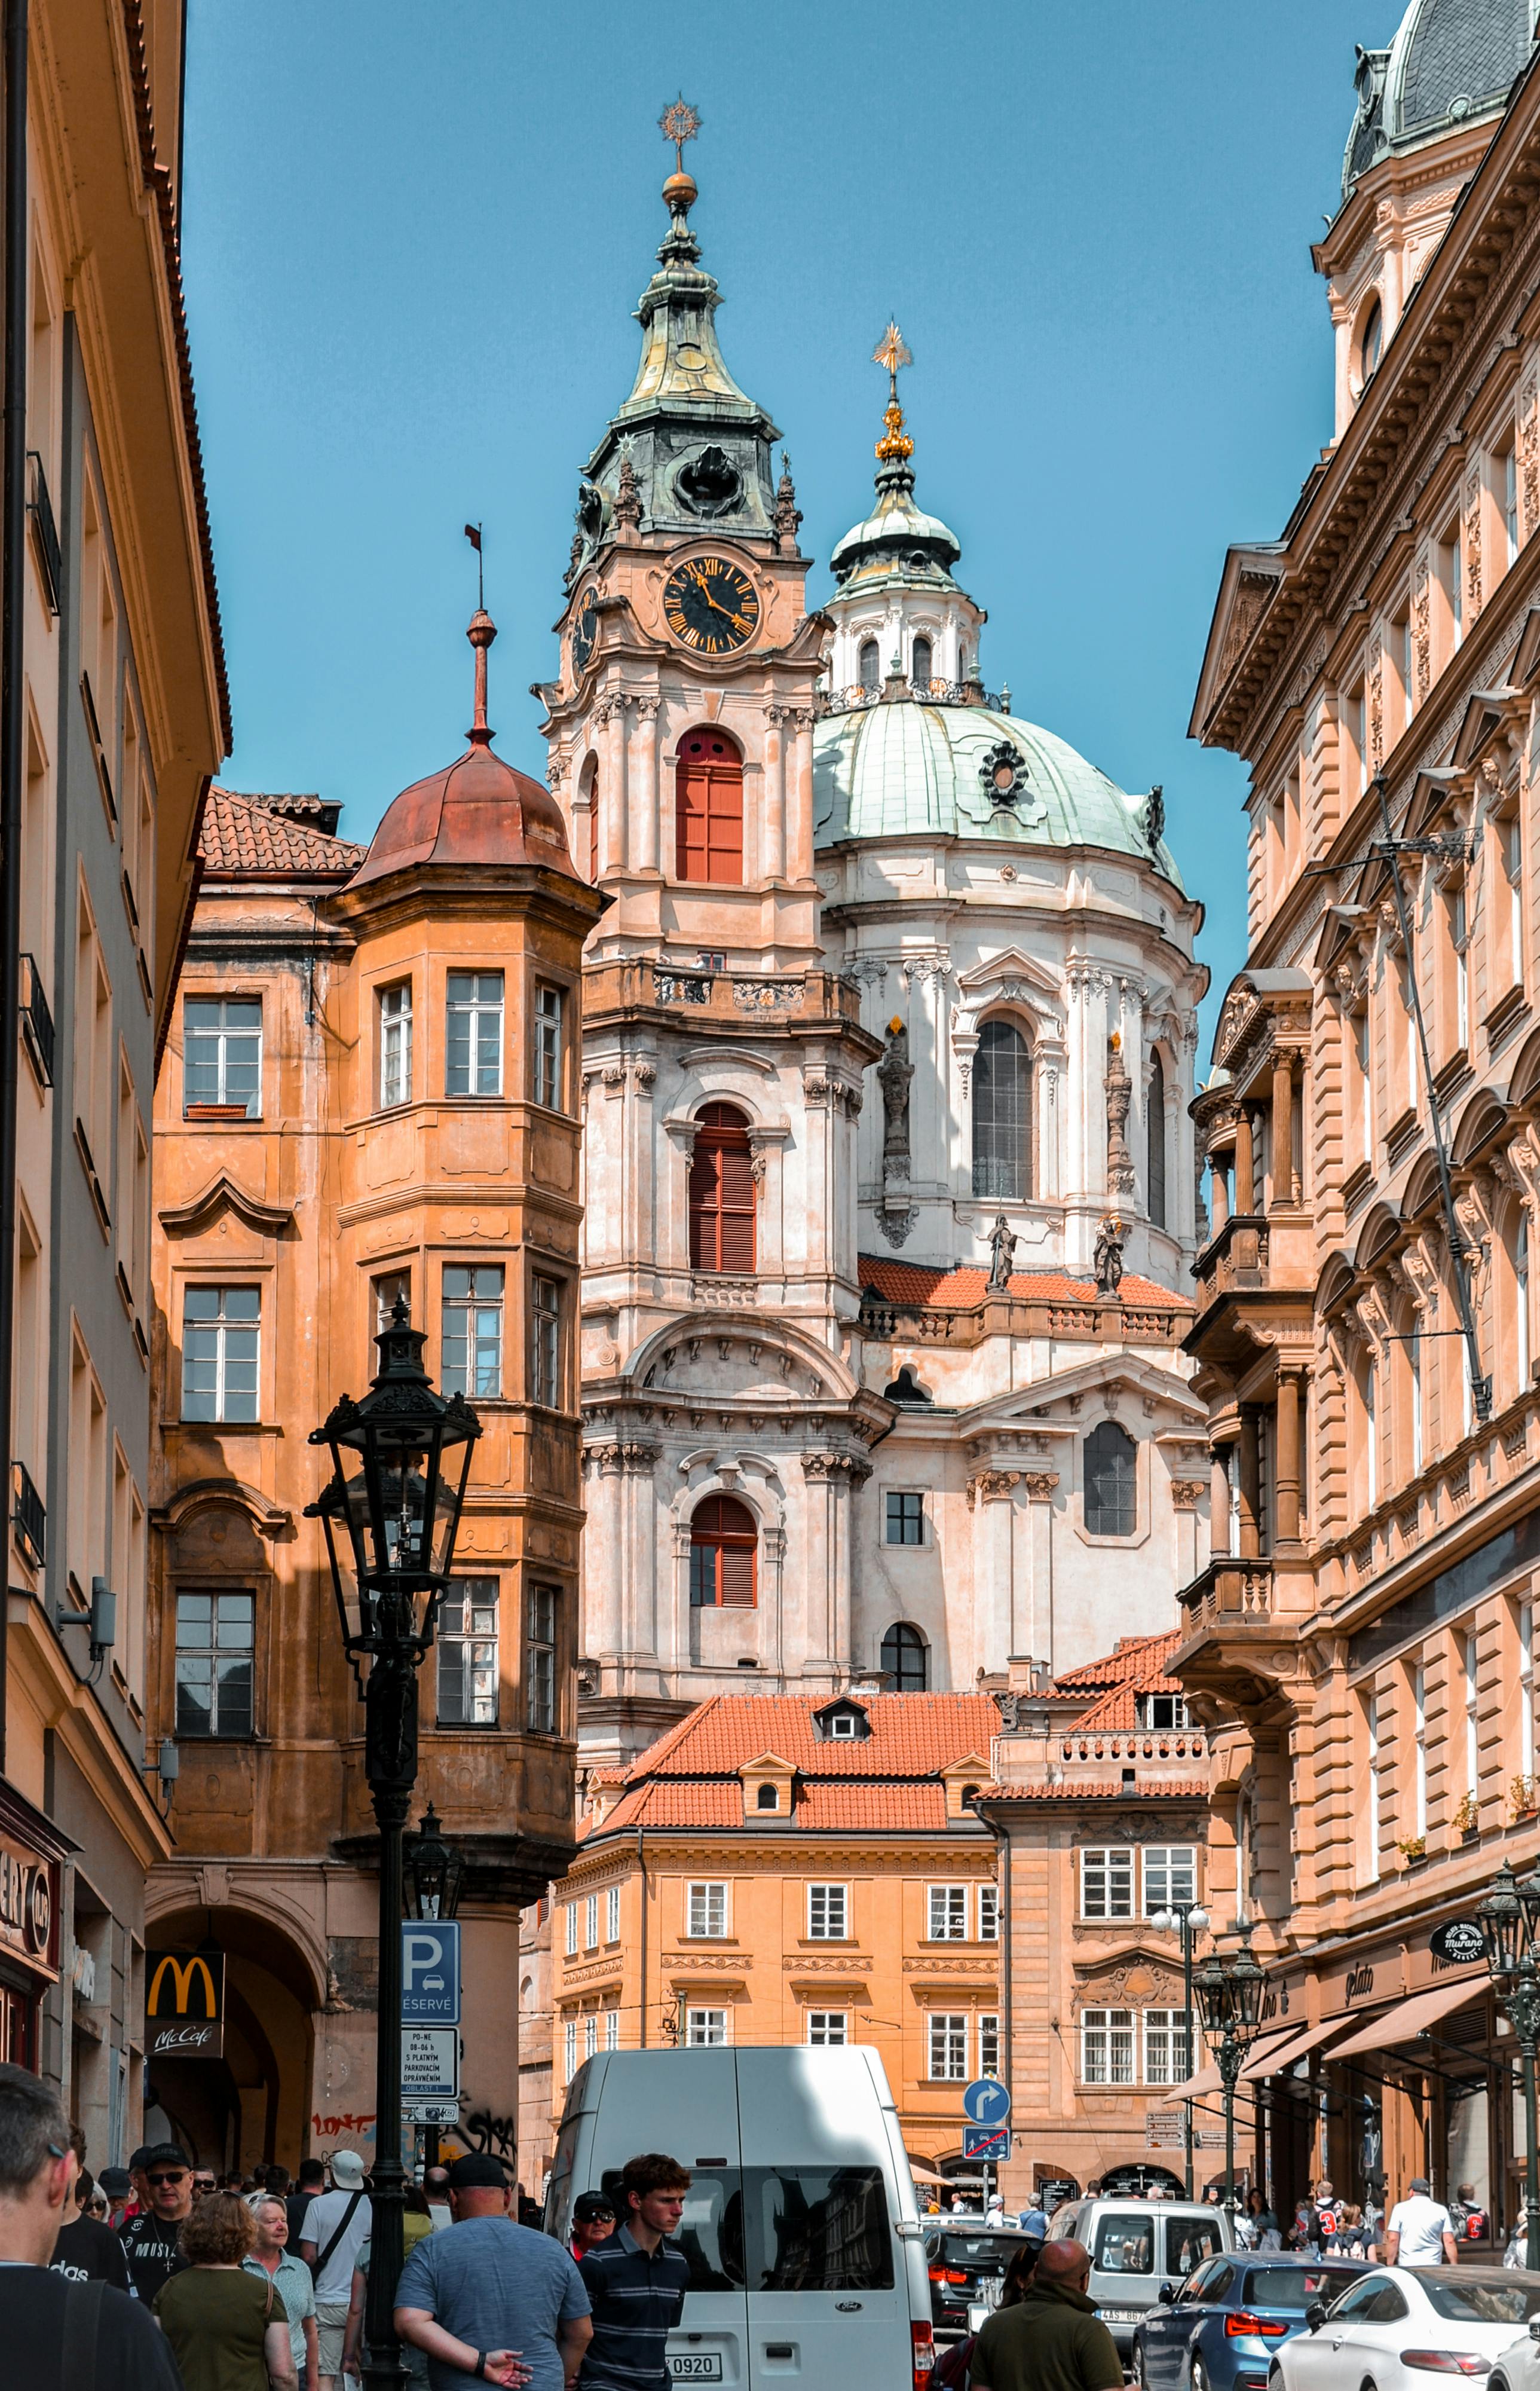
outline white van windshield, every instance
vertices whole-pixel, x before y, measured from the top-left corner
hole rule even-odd
[[[693,2173],[676,2242],[690,2266],[690,2290],[844,2291],[877,2291],[894,2287],[892,2234],[882,2173],[876,2167],[789,2166]],[[620,2170],[607,2168],[600,2178],[604,2191],[620,2203]]]

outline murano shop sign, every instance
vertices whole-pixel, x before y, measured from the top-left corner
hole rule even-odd
[[[223,2054],[225,1955],[219,1950],[202,1951],[149,1951],[146,1962],[146,2057],[217,2057]]]

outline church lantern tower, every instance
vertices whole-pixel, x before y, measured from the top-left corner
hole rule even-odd
[[[837,1691],[851,1674],[853,1517],[888,1405],[861,1388],[851,1356],[856,1318],[855,1141],[865,1073],[881,1047],[860,1024],[857,990],[823,966],[814,862],[813,727],[827,622],[806,612],[794,489],[772,419],[734,382],[716,340],[717,291],[688,223],[698,190],[681,158],[699,122],[680,101],[661,120],[676,162],[662,189],[670,224],[638,310],[643,343],[635,386],[595,448],[584,473],[561,619],[559,679],[544,687],[552,787],[566,812],[572,847],[610,901],[586,947],[584,992],[584,1230],[583,1370],[587,1486],[579,1745],[588,1765],[626,1761],[710,1691]]]

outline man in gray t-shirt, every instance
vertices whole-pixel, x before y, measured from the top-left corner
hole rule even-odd
[[[491,2154],[474,2153],[458,2159],[449,2171],[450,2204],[456,2221],[448,2229],[422,2238],[406,2259],[397,2285],[394,2322],[397,2337],[427,2353],[431,2391],[467,2391],[480,2380],[512,2385],[514,2357],[528,2370],[528,2391],[560,2391],[576,2371],[591,2336],[590,2302],[576,2267],[563,2246],[546,2235],[516,2225],[507,2214],[509,2195],[505,2169]]]

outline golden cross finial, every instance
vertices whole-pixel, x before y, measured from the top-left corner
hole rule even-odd
[[[702,120],[692,105],[685,101],[681,94],[674,102],[667,106],[659,121],[660,128],[666,141],[673,142],[676,152],[676,170],[683,174],[682,152],[684,142],[698,136]]]
[[[891,319],[882,339],[873,356],[873,361],[885,368],[890,374],[890,402],[897,402],[897,371],[913,363],[912,354],[905,343],[896,322]]]

